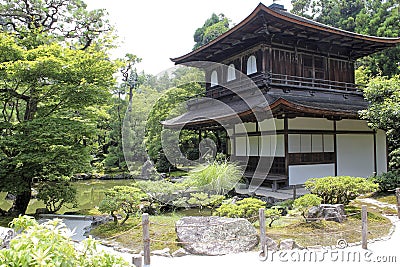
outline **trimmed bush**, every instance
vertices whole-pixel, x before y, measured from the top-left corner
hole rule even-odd
[[[384,192],[392,191],[399,187],[400,187],[400,173],[397,171],[389,171],[389,172],[381,174],[381,175],[375,177],[374,180],[375,182],[379,184],[379,191]]]
[[[235,204],[230,203],[226,204],[222,204],[216,211],[213,215],[235,218],[246,218],[250,221],[256,221],[259,213],[259,208],[265,208],[266,203],[258,199],[254,198],[246,198],[236,202]]]
[[[347,205],[352,200],[356,198],[362,194],[373,192],[378,189],[378,185],[372,181],[365,178],[357,177],[343,176],[339,176],[335,177],[329,176],[329,177],[309,179],[305,184],[306,188],[312,193],[322,198],[322,203],[327,204],[342,204]]]
[[[303,217],[306,218],[306,214],[309,209],[314,206],[318,206],[321,204],[322,198],[316,195],[312,194],[306,194],[296,199],[293,204],[293,207],[300,212]]]

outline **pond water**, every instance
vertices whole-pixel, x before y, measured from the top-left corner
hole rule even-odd
[[[70,238],[73,240],[78,242],[83,240],[87,238],[84,236],[85,232],[85,228],[90,226],[92,222],[92,217],[90,216],[67,215],[58,215],[42,214],[37,222],[42,223],[48,220],[51,220],[56,218],[61,219],[68,229],[69,229],[75,234]]]
[[[104,192],[113,187],[119,185],[131,185],[135,180],[94,180],[87,180],[72,182],[72,183],[77,189],[77,200],[79,204],[77,208],[71,208],[65,207],[61,209],[58,213],[71,212],[88,211],[99,205],[104,196]],[[36,199],[31,199],[30,203],[28,207],[27,214],[34,214],[37,208],[46,208],[43,202]],[[0,192],[0,208],[4,210],[8,210],[12,205],[12,201],[5,200],[7,193],[5,192]]]

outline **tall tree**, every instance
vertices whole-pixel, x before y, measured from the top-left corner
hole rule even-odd
[[[204,45],[213,40],[228,30],[229,30],[229,19],[224,16],[226,15],[222,14],[216,15],[214,12],[211,17],[205,21],[204,25],[196,30],[193,39],[194,37],[195,44],[193,50],[198,48],[203,45]]]
[[[33,178],[51,180],[69,176],[75,172],[83,170],[89,166],[90,152],[87,142],[94,132],[96,117],[93,107],[103,105],[110,97],[109,90],[115,83],[113,75],[117,68],[117,64],[109,59],[105,49],[111,42],[107,39],[100,40],[101,36],[107,34],[108,27],[101,11],[88,12],[84,3],[78,0],[67,1],[59,0],[10,0],[0,2],[0,13],[3,19],[4,31],[0,35],[0,101],[2,108],[0,146],[0,189],[17,195],[10,212],[16,214],[24,214],[30,199]]]
[[[331,26],[358,33],[382,37],[398,37],[400,34],[400,16],[399,12],[400,8],[398,0],[355,0],[351,1],[343,0],[304,0],[298,1],[292,0],[293,7],[292,12],[295,14],[310,18],[314,20]],[[358,65],[366,67],[374,76],[379,75],[392,76],[400,73],[398,66],[400,59],[400,46],[373,54],[359,61]]]
[[[391,169],[400,170],[400,75],[396,75],[389,79],[384,77],[378,77],[373,79],[369,82],[368,87],[364,90],[364,94],[367,100],[371,103],[368,109],[362,112],[362,116],[370,121],[370,125],[374,128],[379,129],[384,129],[387,133],[389,142],[390,160],[390,165]]]

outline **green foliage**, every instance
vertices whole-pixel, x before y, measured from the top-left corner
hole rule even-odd
[[[169,88],[168,90],[164,91],[152,108],[148,116],[146,124],[145,143],[148,154],[155,164],[156,167],[159,172],[167,172],[172,169],[173,171],[175,162],[169,162],[164,153],[175,148],[162,147],[162,136],[164,136],[166,146],[176,140],[169,141],[168,138],[176,139],[176,135],[170,135],[168,129],[163,129],[161,122],[173,117],[180,115],[179,112],[182,111],[182,103],[187,100],[203,92],[204,90],[204,86],[197,82],[204,80],[202,72],[197,69],[185,68],[182,70],[178,70],[173,73],[174,77],[171,81],[175,87]],[[186,155],[190,154],[190,151],[198,146],[198,138],[196,134],[191,131],[181,131],[179,138],[180,140],[184,140],[184,144],[180,148],[183,154]]]
[[[379,185],[379,191],[384,192],[392,191],[400,187],[400,173],[397,171],[389,171],[391,172],[384,173],[373,178],[374,182],[378,183]]]
[[[36,46],[44,43],[59,42],[65,42],[78,48],[83,49],[93,46],[97,40],[110,38],[109,35],[112,29],[106,16],[107,14],[105,10],[87,10],[87,5],[81,0],[71,0],[67,1],[57,0],[50,1],[28,0],[22,3],[18,0],[8,0],[6,1],[1,1],[0,10],[2,17],[3,30],[7,31],[17,36],[20,42],[28,46]]]
[[[153,206],[157,205],[161,206],[166,205],[171,205],[178,195],[185,190],[181,183],[173,183],[169,181],[165,180],[158,181],[138,181],[137,183],[138,187],[142,189],[147,195],[152,205]]]
[[[276,207],[272,207],[269,209],[265,210],[265,217],[270,220],[269,227],[272,227],[272,223],[280,219],[281,217],[281,211]]]
[[[221,216],[235,218],[246,218],[252,222],[256,221],[259,213],[259,208],[265,208],[266,205],[265,202],[255,198],[247,198],[240,200],[233,204],[231,203],[223,204],[218,208],[216,210],[214,214],[218,216]]]
[[[0,121],[0,159],[0,186],[3,190],[16,194],[16,200],[10,212],[16,214],[25,213],[31,195],[32,177],[44,180],[54,180],[64,177],[69,177],[74,173],[88,170],[91,157],[91,145],[89,141],[94,136],[97,116],[95,109],[105,104],[110,95],[108,90],[115,82],[113,75],[119,63],[109,60],[105,43],[97,42],[102,28],[108,25],[102,25],[102,12],[94,14],[86,11],[83,3],[79,1],[59,1],[59,8],[46,10],[48,3],[41,1],[29,1],[29,8],[22,8],[19,1],[10,1],[0,6],[1,12],[5,14],[4,20],[10,25],[14,25],[9,29],[12,33],[6,31],[0,32],[0,54],[5,56],[0,56],[0,103],[4,107]],[[76,29],[62,32],[71,25],[60,25],[61,21],[73,23],[82,23]],[[92,25],[94,32],[89,33],[85,27]],[[98,25],[91,20],[97,18]],[[68,6],[71,2],[78,6]],[[49,18],[44,15],[52,13]],[[57,25],[61,28],[50,28]],[[49,19],[54,16],[58,19]]]
[[[188,200],[188,204],[193,205],[200,207],[200,211],[201,210],[205,207],[207,207],[211,209],[212,210],[219,206],[225,198],[224,196],[220,195],[210,195],[206,193],[202,192],[198,192],[200,193],[193,193],[191,194],[189,199]]]
[[[316,195],[312,194],[307,194],[298,198],[294,201],[293,206],[297,211],[299,211],[304,218],[306,217],[306,214],[309,209],[314,206],[318,206],[321,204],[322,200],[322,198]]]
[[[242,170],[236,163],[226,161],[220,162],[215,161],[208,165],[201,166],[193,170],[188,173],[188,177],[184,183],[191,187],[199,188],[199,189],[208,191],[214,194],[224,195],[232,189],[242,177]]]
[[[400,127],[399,123],[400,119],[400,75],[397,75],[389,79],[385,77],[378,77],[371,80],[364,92],[365,99],[370,102],[368,109],[361,112],[362,118],[366,119],[370,122],[370,126],[376,129],[382,129],[386,131],[388,136],[388,140],[390,155],[389,153],[390,161],[390,168],[395,170],[400,168]]]
[[[102,212],[107,212],[111,214],[114,218],[114,222],[118,223],[115,213],[120,211],[124,212],[125,216],[121,223],[122,226],[130,216],[138,214],[140,211],[140,205],[147,199],[147,195],[140,189],[136,187],[130,186],[115,186],[106,192],[105,193],[105,198],[100,202],[99,209]]]
[[[77,202],[76,195],[77,191],[76,188],[71,185],[68,181],[60,182],[56,182],[45,182],[40,185],[38,189],[37,199],[42,200],[46,206],[49,212],[54,213],[58,211],[67,204],[72,204],[74,208],[77,206]]]
[[[193,38],[194,38],[195,43],[196,43],[193,49],[194,50],[200,47],[201,46],[206,44],[213,40],[228,30],[229,30],[229,19],[224,16],[224,14],[222,14],[216,15],[214,12],[211,17],[205,21],[204,25],[196,30]]]
[[[385,37],[398,37],[400,32],[399,13],[398,0],[390,0],[386,1],[378,0],[356,0],[352,1],[342,0],[292,0],[293,7],[292,13],[306,17],[331,26],[358,33],[367,35]],[[399,46],[362,58],[358,63],[363,66],[374,76],[379,75],[392,76],[400,73],[397,63],[400,59],[400,46]]]
[[[378,189],[378,185],[372,181],[365,178],[358,177],[342,176],[333,177],[329,177],[308,179],[305,184],[306,188],[312,193],[322,198],[322,203],[327,204],[342,204],[347,205],[352,200],[353,200],[362,194],[373,192]]]
[[[49,221],[39,225],[34,218],[24,216],[13,220],[12,226],[17,230],[22,231],[17,238],[11,240],[9,249],[0,250],[0,266],[14,266],[19,267],[38,266],[83,266],[87,267],[94,266],[131,266],[121,258],[105,252],[100,253],[96,248],[96,241],[90,238],[83,241],[83,247],[80,249],[76,249],[72,240],[70,239],[71,233],[60,220]]]

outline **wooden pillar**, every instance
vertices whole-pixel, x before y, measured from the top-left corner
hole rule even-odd
[[[146,213],[145,212],[142,216],[142,220],[143,240],[143,246],[144,256],[143,254],[144,260],[144,267],[146,267],[150,266],[150,243],[149,224],[149,215]]]
[[[267,253],[266,248],[266,229],[265,216],[265,212],[264,208],[260,208],[259,211],[259,215],[260,233],[260,240],[261,252],[265,253],[263,254]]]
[[[285,115],[284,120],[284,143],[285,163],[285,174],[289,179],[289,155],[288,132],[288,119]]]
[[[362,207],[361,219],[362,217],[362,247],[363,249],[367,249],[368,235],[368,228],[367,211],[367,207],[368,206],[364,205]]]
[[[236,158],[236,142],[235,129],[235,125],[233,125],[232,132],[231,150],[231,159],[233,155],[234,158],[235,156]]]
[[[374,152],[373,150],[374,156],[373,154],[374,158],[374,176],[378,175],[377,174],[377,133],[375,129],[374,131],[373,136]]]
[[[398,217],[400,220],[400,188],[396,188],[396,193],[397,207]]]
[[[337,124],[336,120],[333,120],[334,134],[334,154],[335,160],[334,164],[335,168],[335,176],[339,175],[338,174],[338,161],[337,144]]]

